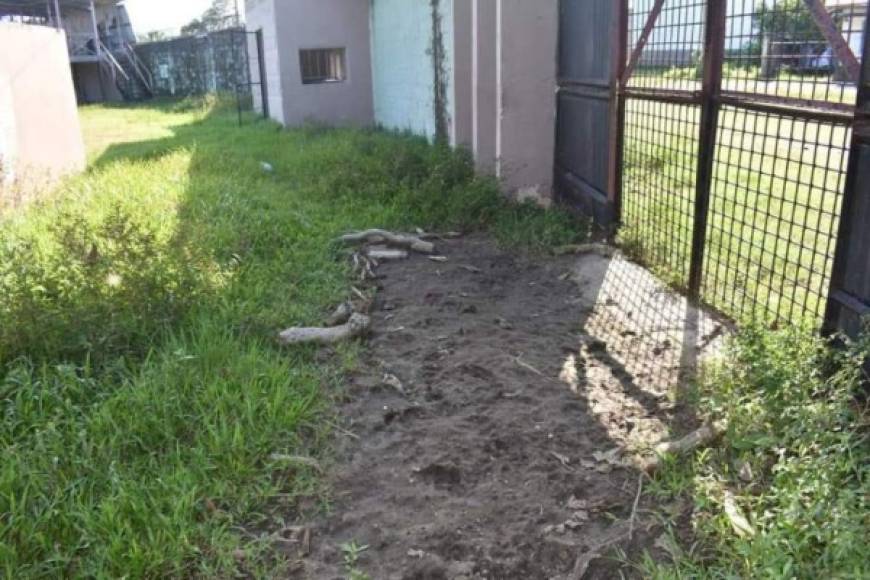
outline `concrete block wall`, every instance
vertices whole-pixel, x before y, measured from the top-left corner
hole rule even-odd
[[[263,29],[266,51],[266,64],[272,117],[289,126],[312,120],[336,124],[376,124],[389,129],[403,130],[472,150],[479,170],[496,176],[510,195],[548,205],[552,196],[555,141],[557,45],[559,25],[559,0],[298,0],[248,0],[248,30]],[[301,85],[298,57],[299,48],[347,47],[349,82],[320,85]]]
[[[157,96],[179,96],[196,95],[219,92],[235,93],[238,86],[248,84],[247,64],[245,59],[246,37],[242,29],[216,31],[204,37],[185,37],[164,41],[144,43],[135,46],[136,53],[152,73],[154,91]]]
[[[285,125],[299,125],[307,122],[326,123],[335,125],[368,126],[374,124],[370,32],[370,0],[248,0],[246,7],[247,30],[252,31],[263,30],[267,88],[270,114],[273,119]],[[316,84],[302,84],[299,50],[328,48],[345,48],[347,78],[340,82]],[[255,57],[251,57],[251,67],[259,67]],[[259,71],[251,71],[252,79],[259,79]]]
[[[552,198],[556,121],[557,48],[559,9],[557,0],[498,0],[498,53],[497,98],[498,116],[496,164],[497,176],[519,200],[530,200],[547,205]]]

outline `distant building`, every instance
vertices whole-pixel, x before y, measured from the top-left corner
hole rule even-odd
[[[555,142],[557,41],[559,32],[559,0],[277,0],[246,0],[247,30],[261,33],[263,61],[250,64],[264,70],[266,103],[255,93],[255,105],[283,125],[297,125],[309,121],[349,125],[375,125],[409,132],[469,149],[481,171],[497,176],[505,188],[519,198],[547,203],[551,196]],[[259,71],[252,70],[252,77],[259,78]]]
[[[66,32],[67,47],[77,99],[81,103],[129,100],[138,100],[151,96],[153,82],[150,71],[141,62],[133,49],[136,39],[130,19],[122,0],[1,0],[0,5],[0,22],[12,22],[21,24],[52,27]]]
[[[863,31],[866,24],[867,10],[867,2],[857,2],[853,0],[827,0],[825,3],[826,8],[830,11],[835,21],[839,22],[840,27],[845,39],[851,48],[854,54],[860,59],[863,51]]]

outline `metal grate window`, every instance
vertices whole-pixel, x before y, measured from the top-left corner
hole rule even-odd
[[[315,84],[341,82],[346,80],[345,48],[328,48],[326,49],[308,49],[300,50],[300,67],[303,84]]]

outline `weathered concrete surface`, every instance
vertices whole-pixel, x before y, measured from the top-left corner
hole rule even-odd
[[[71,64],[77,100],[81,104],[87,104],[103,102],[123,102],[124,98],[116,85],[104,75],[101,79],[98,63],[93,62]]]
[[[499,36],[498,17],[500,0],[473,0],[472,33],[473,67],[472,89],[473,93],[473,150],[478,169],[484,173],[497,174],[498,133],[499,117],[498,94],[498,40]]]
[[[0,181],[7,195],[14,181],[16,192],[26,192],[48,184],[65,174],[83,169],[85,162],[85,154],[64,33],[47,27],[30,26],[0,22]]]
[[[185,37],[164,41],[144,43],[136,46],[135,51],[152,73],[154,93],[159,96],[185,96],[220,92],[235,93],[238,87],[244,87],[244,94],[248,93],[248,68],[246,58],[247,41],[243,29],[230,29],[212,33],[202,37]]]

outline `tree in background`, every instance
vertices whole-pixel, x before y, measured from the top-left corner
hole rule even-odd
[[[195,19],[181,28],[182,35],[186,36],[204,34],[227,28],[228,20],[232,18],[236,15],[234,0],[213,0],[211,6],[204,12],[200,18]],[[232,21],[234,25],[238,22]]]
[[[786,65],[795,68],[801,68],[806,61],[811,62],[828,48],[827,43],[804,0],[777,0],[773,4],[764,0],[760,0],[756,6],[754,20],[761,42],[758,48],[761,55],[761,78],[772,78],[777,76],[782,66]]]
[[[773,4],[760,0],[756,7],[755,14],[756,25],[762,37],[769,37],[781,42],[809,43],[824,42],[824,38],[806,5],[804,0],[778,0]]]
[[[151,31],[147,33],[139,36],[139,42],[155,42],[165,40],[169,37],[164,31]]]

